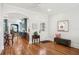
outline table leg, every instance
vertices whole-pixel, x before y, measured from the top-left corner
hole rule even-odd
[[[33,38],[32,40],[32,45],[33,43]]]
[[[34,45],[35,43],[35,38],[34,40]]]
[[[40,43],[40,37],[39,39],[39,45]]]

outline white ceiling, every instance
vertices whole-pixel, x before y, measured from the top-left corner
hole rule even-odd
[[[25,9],[33,10],[33,11],[42,12],[43,13],[51,14],[51,13],[54,14],[59,12],[63,12],[64,11],[64,12],[71,9],[73,10],[73,9],[79,8],[79,3],[9,3],[10,5],[13,5],[18,7],[25,8]],[[51,11],[50,12],[48,12],[48,9],[51,9]],[[8,3],[7,3],[8,4]]]

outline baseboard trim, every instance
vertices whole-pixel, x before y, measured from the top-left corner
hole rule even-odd
[[[47,43],[51,42],[52,44],[52,41],[48,40],[43,40],[45,41],[40,41],[40,43]]]
[[[77,43],[75,43],[71,42],[71,47],[79,49],[79,44]]]

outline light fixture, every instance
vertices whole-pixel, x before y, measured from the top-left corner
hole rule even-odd
[[[52,9],[48,9],[48,12],[52,11]]]

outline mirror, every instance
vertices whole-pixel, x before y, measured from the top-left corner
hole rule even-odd
[[[19,31],[19,27],[18,24],[11,24],[11,30],[12,30],[16,33],[20,32]]]

